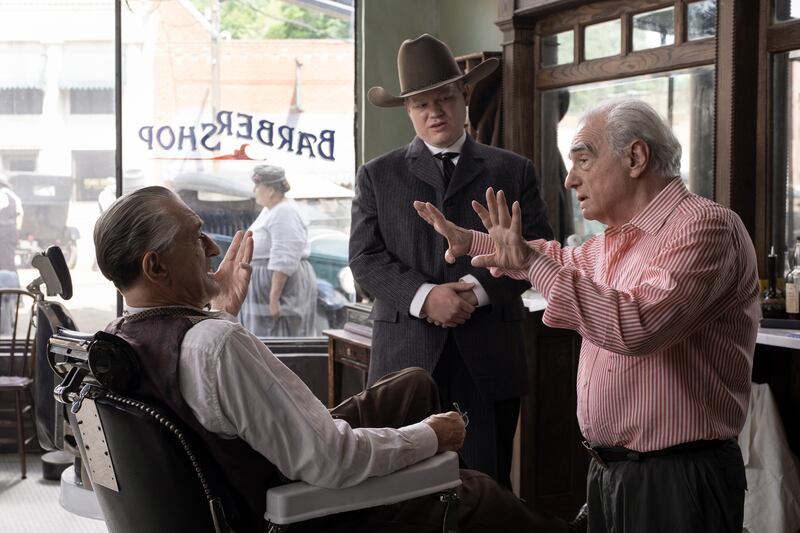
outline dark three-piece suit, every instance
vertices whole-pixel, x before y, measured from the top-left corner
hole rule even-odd
[[[463,228],[486,231],[470,204],[473,199],[485,204],[485,192],[488,187],[504,191],[509,202],[520,201],[523,217],[524,238],[552,238],[534,167],[530,161],[509,151],[482,145],[467,136],[447,190],[440,167],[422,140],[416,137],[410,144],[366,163],[358,171],[352,214],[350,265],[356,281],[374,297],[372,352],[369,373],[370,384],[386,373],[415,365],[431,371],[440,388],[445,411],[453,400],[469,412],[471,420],[462,454],[469,467],[482,470],[507,485],[513,434],[519,406],[518,400],[528,389],[522,325],[525,313],[520,296],[530,285],[526,282],[493,277],[487,269],[471,267],[469,256],[459,258],[453,266],[443,261],[447,243],[412,207],[415,200],[433,203],[450,221]],[[475,276],[489,295],[490,305],[477,308],[463,326],[442,329],[408,313],[413,298],[421,284],[453,282],[468,274]],[[505,419],[506,428],[504,437],[495,434],[499,419]]]

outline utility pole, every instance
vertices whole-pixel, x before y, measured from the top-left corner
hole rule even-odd
[[[220,107],[220,49],[221,15],[220,0],[213,0],[211,8],[211,21],[212,29],[211,52],[211,94],[212,120],[215,120]]]

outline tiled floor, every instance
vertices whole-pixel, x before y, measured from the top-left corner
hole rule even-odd
[[[38,455],[28,455],[28,474],[26,479],[21,479],[17,455],[0,454],[0,532],[5,533],[108,533],[104,522],[82,517],[66,511],[59,503],[60,486],[58,482],[43,480],[41,473],[41,463]]]

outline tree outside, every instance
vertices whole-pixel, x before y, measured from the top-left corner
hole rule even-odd
[[[280,0],[192,0],[194,4],[207,19],[211,20],[211,14],[214,3],[218,1],[220,8],[220,30],[229,32],[232,39],[343,39],[352,38],[352,26],[349,21],[339,19]]]

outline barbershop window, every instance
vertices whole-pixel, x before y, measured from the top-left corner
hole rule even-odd
[[[342,326],[345,304],[355,299],[354,283],[347,264],[350,215],[355,173],[354,124],[354,38],[352,2],[303,2],[276,0],[190,0],[178,2],[123,2],[123,156],[123,192],[158,183],[170,187],[203,218],[205,230],[225,253],[236,231],[246,229],[258,219],[273,246],[260,248],[263,239],[256,239],[254,270],[263,267],[253,278],[253,289],[267,296],[272,277],[267,267],[282,263],[292,272],[280,300],[281,318],[273,318],[267,297],[256,300],[252,292],[244,306],[264,319],[265,329],[253,332],[266,337],[320,337],[323,329]],[[289,187],[283,206],[291,205],[305,224],[306,243],[270,229],[281,211],[261,213],[266,208],[257,203],[252,177],[255,166],[271,165],[283,168]],[[295,274],[304,294],[317,294],[312,300],[299,301],[291,280]]]
[[[355,171],[354,128],[354,57],[353,2],[300,2],[277,0],[184,0],[167,3],[149,0],[74,0],[54,3],[46,0],[0,3],[0,154],[3,172],[25,211],[14,252],[20,287],[36,278],[30,263],[33,253],[54,244],[60,245],[71,267],[75,295],[66,304],[81,331],[101,330],[117,313],[116,291],[95,267],[92,233],[96,218],[116,198],[116,159],[115,71],[121,78],[122,167],[120,171],[122,192],[157,183],[170,187],[205,218],[206,228],[224,251],[236,230],[248,228],[263,209],[255,201],[251,176],[255,165],[269,164],[283,168],[290,187],[288,192],[308,229],[303,254],[313,273],[318,296],[313,303],[314,326],[307,334],[318,336],[325,327],[341,325],[345,304],[354,298],[353,282],[347,266],[350,209]],[[121,7],[121,64],[115,65],[115,6]]]
[[[710,0],[670,3],[642,0],[623,4],[611,2],[601,9],[586,6],[546,17],[537,22],[540,56],[536,83],[539,102],[539,164],[545,181],[543,187],[549,203],[548,208],[555,211],[557,233],[563,242],[575,245],[604,230],[603,224],[583,219],[574,191],[564,191],[563,182],[570,167],[569,148],[582,114],[604,99],[619,97],[634,97],[648,102],[667,120],[682,146],[681,178],[693,192],[710,198],[714,196],[714,166],[713,162],[715,69],[714,62],[716,2]],[[568,49],[576,52],[567,59],[562,51]],[[559,194],[548,194],[548,189],[557,190]]]

